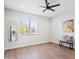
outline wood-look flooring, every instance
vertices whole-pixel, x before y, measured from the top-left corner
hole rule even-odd
[[[20,48],[14,49],[9,50],[5,51],[4,56],[5,59],[75,59],[75,51],[65,47],[63,47],[53,43],[47,43],[43,44],[32,46]]]

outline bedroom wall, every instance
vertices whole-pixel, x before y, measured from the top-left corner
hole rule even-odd
[[[63,40],[63,36],[65,35],[74,36],[75,35],[73,31],[73,33],[64,32],[64,28],[63,25],[66,20],[74,19],[75,17],[75,12],[73,11],[69,11],[65,12],[55,16],[55,17],[51,19],[51,41],[55,43],[59,44],[59,40]],[[73,39],[73,40],[75,44],[75,39]],[[74,47],[75,47],[75,46],[74,45]]]
[[[4,41],[5,45],[5,48],[4,46],[5,50],[15,48],[27,46],[41,43],[50,42],[57,43],[58,45],[59,41],[59,40],[63,40],[63,35],[67,35],[66,34],[71,36],[72,34],[74,37],[74,33],[68,33],[64,32],[63,27],[64,20],[65,21],[70,19],[74,19],[74,17],[75,15],[73,11],[69,11],[61,13],[60,14],[55,16],[50,19],[48,18],[35,15],[33,15],[31,14],[18,11],[7,9],[5,9],[5,43]],[[38,22],[38,34],[34,35],[21,35],[18,30],[18,27],[17,27],[19,23],[19,19],[22,17],[24,16],[30,19],[36,19]],[[8,28],[9,26],[8,25],[9,23],[14,24],[15,24],[15,25],[17,29],[18,36],[18,40],[14,42],[8,42],[9,37],[8,32],[9,34],[8,30],[9,32]],[[74,41],[75,43],[75,38]]]
[[[50,40],[50,20],[47,18],[35,15],[29,14],[30,13],[25,13],[21,12],[8,9],[5,9],[5,43],[4,41],[5,45],[5,50],[15,48],[27,46],[41,43],[49,42]],[[30,19],[34,19],[38,21],[38,34],[32,35],[21,35],[18,30],[18,27],[17,27],[19,23],[19,19],[22,17],[24,17],[22,16],[29,18]],[[14,42],[9,42],[9,34],[8,36],[9,32],[8,33],[9,29],[7,28],[9,28],[9,24],[14,24],[15,27],[16,25],[18,36],[18,40]]]

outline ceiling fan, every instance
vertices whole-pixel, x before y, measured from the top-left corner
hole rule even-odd
[[[46,6],[39,6],[46,9],[43,10],[44,13],[48,8],[48,10],[55,11],[55,10],[51,8],[54,7],[60,6],[60,4],[57,4],[49,6],[50,3],[46,0],[45,0]]]

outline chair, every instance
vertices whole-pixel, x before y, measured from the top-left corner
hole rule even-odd
[[[70,48],[73,49],[73,36],[64,35],[66,36],[62,37],[66,40],[60,40],[59,42],[59,46],[65,46],[62,44],[66,44],[69,45]]]

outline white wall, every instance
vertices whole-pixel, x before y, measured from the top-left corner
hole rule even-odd
[[[74,37],[74,33],[68,33],[64,32],[63,25],[64,21],[71,19],[74,19],[75,14],[73,13],[75,12],[70,11],[64,12],[58,15],[57,15],[51,19],[43,17],[30,14],[16,11],[8,9],[5,9],[5,49],[9,49],[21,47],[26,46],[37,44],[42,43],[49,42],[53,42],[58,44],[59,42],[59,40],[63,40],[63,35],[67,35],[66,34],[71,36],[72,34]],[[30,19],[36,19],[38,22],[38,34],[36,35],[21,35],[18,30],[18,26],[19,20],[22,16],[24,16]],[[9,31],[8,33],[8,25],[9,23],[14,24],[16,26],[18,34],[18,40],[15,42],[8,42],[8,37],[9,39],[8,35]]]
[[[16,48],[25,46],[37,44],[47,42],[51,41],[50,40],[50,20],[47,18],[39,16],[33,15],[26,13],[16,11],[8,9],[5,9],[5,50],[8,49]],[[38,34],[34,35],[21,35],[18,30],[18,26],[19,20],[22,16],[24,16],[30,19],[36,19],[38,22]],[[8,30],[9,32],[8,27],[9,29],[9,24],[11,24],[15,25],[17,30],[18,36],[18,40],[15,42],[10,42],[8,41],[9,37],[8,34],[9,34]]]
[[[68,11],[63,13],[62,13],[58,15],[51,19],[51,41],[55,43],[59,43],[59,40],[63,40],[63,36],[67,34],[67,35],[72,36],[73,35],[74,37],[74,33],[70,33],[64,32],[64,30],[63,25],[66,20],[70,20],[75,18],[75,14],[73,10],[73,13],[72,11]],[[74,40],[75,42],[75,39]]]

